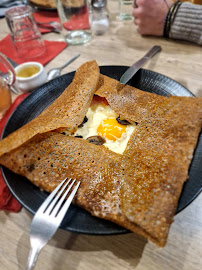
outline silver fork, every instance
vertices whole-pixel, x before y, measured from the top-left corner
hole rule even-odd
[[[31,224],[30,231],[30,241],[31,247],[26,268],[26,270],[29,270],[33,269],[40,251],[45,245],[52,237],[55,233],[60,225],[73,199],[80,184],[80,182],[78,182],[71,192],[65,202],[65,199],[76,180],[69,179],[66,183],[67,178],[61,182],[47,198],[40,207],[34,216]],[[68,186],[67,190],[64,189]]]
[[[57,32],[55,33],[60,33],[62,29],[62,27],[60,23],[55,21],[49,21],[51,22],[43,23],[37,22],[37,26],[40,28],[51,30]]]

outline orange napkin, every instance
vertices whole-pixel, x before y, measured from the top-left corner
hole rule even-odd
[[[17,63],[20,64],[25,62],[34,61],[41,63],[43,65],[47,64],[48,62],[57,56],[60,52],[66,48],[67,44],[66,42],[54,41],[50,41],[44,40],[45,44],[46,50],[44,54],[38,57],[34,57],[30,59],[26,59],[20,58],[19,57],[13,44],[10,34],[0,41],[0,52],[4,54],[8,57],[10,58]]]
[[[9,190],[5,182],[4,181],[1,171],[0,172],[0,210],[7,210],[12,212],[16,212],[20,211],[21,207],[20,203],[15,199]],[[28,94],[28,92],[17,97],[15,101],[8,110],[3,117],[0,122],[0,137],[7,121],[9,117],[13,111]]]

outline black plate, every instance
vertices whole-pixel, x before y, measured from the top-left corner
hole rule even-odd
[[[71,72],[47,83],[37,89],[33,92],[16,108],[6,125],[2,136],[5,137],[37,116],[58,97],[71,82],[75,72]],[[87,212],[75,206],[71,205],[68,213],[60,227],[69,231],[91,234],[115,234],[128,232],[127,230],[112,223],[92,216]],[[147,70],[142,69],[130,80],[129,84],[143,90],[166,96],[170,95],[185,96],[193,96],[193,94],[180,84],[160,74]],[[33,214],[35,213],[48,194],[45,192],[41,191],[26,179],[21,176],[17,175],[5,168],[2,168],[4,178],[9,188],[18,201],[29,211]],[[202,167],[200,163],[202,156],[202,140],[200,137],[200,140],[195,151],[194,158],[190,167],[189,173],[190,179],[185,184],[178,204],[177,213],[187,206],[199,193],[201,189],[200,180],[202,173]],[[119,80],[128,67],[122,66],[105,66],[100,67],[101,73],[108,76]]]

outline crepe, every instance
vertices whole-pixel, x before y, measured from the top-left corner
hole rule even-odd
[[[28,0],[32,3],[41,7],[56,9],[56,1],[54,0]],[[84,4],[85,3],[84,0],[63,0],[61,1],[64,6],[68,8],[75,8],[82,7]]]
[[[46,191],[50,192],[66,177],[72,177],[82,181],[74,202],[95,216],[109,220],[145,237],[160,246],[165,245],[169,229],[173,219],[183,184],[188,179],[188,170],[198,138],[202,123],[202,98],[182,97],[164,97],[142,91],[128,85],[124,86],[117,81],[106,76],[99,74],[99,69],[95,61],[86,63],[79,68],[73,81],[58,99],[38,117],[0,142],[0,163],[16,173],[25,176],[33,183]],[[136,123],[137,127],[131,136],[123,155],[112,152],[102,145],[94,145],[85,140],[66,135],[66,131],[70,132],[81,124],[93,97],[94,93],[106,98],[112,109],[119,114],[121,118]]]
[[[56,8],[56,4],[55,0],[29,0],[29,2],[34,3],[32,4],[38,5],[42,7],[51,8]]]

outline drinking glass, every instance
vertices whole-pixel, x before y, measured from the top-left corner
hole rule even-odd
[[[1,118],[1,117],[10,106],[11,104],[11,95],[10,90],[5,80],[0,76],[0,120]]]
[[[7,23],[9,27],[11,33],[11,37],[18,54],[22,58],[33,58],[37,57],[41,55],[45,52],[45,46],[40,32],[38,29],[32,13],[32,8],[29,6],[20,6],[16,7],[13,7],[6,11],[5,15]]]
[[[120,19],[123,20],[131,20],[133,19],[132,14],[132,10],[133,0],[119,0],[119,7]]]
[[[57,9],[62,26],[62,30],[61,32],[64,38],[69,44],[73,45],[82,44],[88,42],[91,37],[91,31],[89,19],[89,13],[88,0],[56,0],[56,3]]]
[[[10,106],[11,104],[11,97],[10,86],[12,86],[15,81],[15,72],[12,65],[10,63],[5,56],[1,53],[0,54],[0,118]],[[5,76],[5,75],[3,76],[6,72],[9,75]]]

